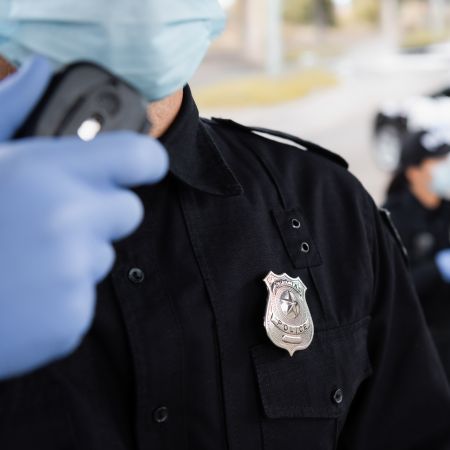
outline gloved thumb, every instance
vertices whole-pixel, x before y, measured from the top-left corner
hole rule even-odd
[[[0,142],[10,139],[36,105],[43,94],[50,80],[52,74],[52,70],[49,62],[45,59],[41,57],[33,57],[30,61],[22,66],[19,71],[0,82]]]
[[[450,249],[445,249],[438,252],[435,257],[435,261],[441,275],[445,282],[450,283]]]

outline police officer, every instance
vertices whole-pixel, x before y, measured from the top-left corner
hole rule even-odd
[[[0,386],[0,446],[3,450],[32,448],[147,449],[273,449],[285,448],[330,449],[448,449],[450,445],[450,391],[416,299],[397,242],[384,223],[368,194],[347,170],[344,160],[313,144],[269,130],[247,128],[228,120],[201,120],[188,86],[150,106],[155,127],[170,155],[170,173],[160,184],[136,189],[146,208],[144,223],[133,236],[117,245],[118,259],[111,276],[99,288],[95,324],[73,356],[26,376]],[[112,54],[110,68],[125,54],[129,64],[121,67],[125,76],[130,68],[145,66],[157,47],[161,65],[190,78],[192,61],[198,64],[220,16],[215,1],[159,0],[111,2],[31,2],[15,0],[14,30],[21,30],[19,12],[33,15],[33,20],[23,20],[23,26],[39,26],[9,41],[9,51],[19,57],[27,36],[33,36],[31,48],[54,57],[64,40],[58,38],[70,28],[71,41],[65,50],[78,49],[97,61]],[[165,73],[150,72],[141,90],[165,86]],[[273,141],[273,135],[290,139],[293,145]],[[77,47],[76,41],[90,42],[89,32],[94,45]],[[48,41],[39,49],[40,39],[48,33]],[[100,46],[97,37],[113,37]]]
[[[446,188],[450,178],[450,170],[448,170],[447,156],[450,151],[450,132],[446,128],[412,133],[404,140],[399,169],[389,188],[385,207],[390,211],[394,222],[408,251],[413,279],[428,323],[446,369],[448,377],[450,377],[450,203],[445,197],[448,195]]]

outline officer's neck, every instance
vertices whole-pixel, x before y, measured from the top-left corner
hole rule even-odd
[[[0,55],[0,81],[7,77],[9,75],[15,72],[15,68],[7,61]]]
[[[150,133],[152,137],[158,138],[162,136],[170,127],[180,111],[183,99],[183,90],[179,90],[170,96],[160,101],[156,102],[150,103],[148,109],[148,114],[152,124],[152,128]]]
[[[178,114],[179,110],[180,110],[183,98],[183,91],[181,90],[168,97],[158,102],[151,103],[148,108],[148,114],[152,124],[151,135],[156,138],[160,137],[168,130]],[[15,68],[0,56],[0,81],[15,72]]]

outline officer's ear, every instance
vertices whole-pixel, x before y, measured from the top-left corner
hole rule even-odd
[[[0,55],[0,81],[2,80],[16,71],[15,67],[12,65],[5,59]]]

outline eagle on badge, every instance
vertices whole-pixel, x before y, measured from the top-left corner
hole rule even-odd
[[[296,351],[303,350],[309,347],[313,339],[314,333],[314,327],[313,320],[306,299],[306,292],[307,288],[300,278],[292,278],[285,273],[281,275],[270,272],[264,280],[269,293],[264,324],[268,336],[275,345],[288,351],[291,357],[293,356]]]

